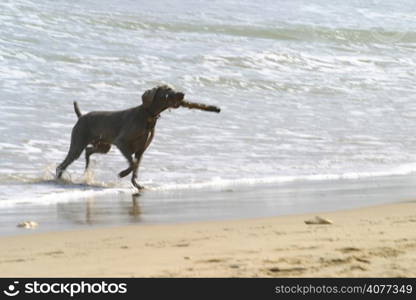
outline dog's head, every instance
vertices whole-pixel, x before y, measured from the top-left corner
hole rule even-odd
[[[146,91],[142,96],[143,106],[150,109],[151,108],[155,113],[159,113],[168,108],[178,108],[181,104],[184,98],[184,93],[175,91],[173,88],[166,85],[162,85]]]

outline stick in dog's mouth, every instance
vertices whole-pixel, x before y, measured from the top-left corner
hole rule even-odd
[[[180,106],[189,108],[190,109],[196,109],[213,112],[219,113],[221,110],[219,107],[210,105],[207,105],[200,103],[186,101],[182,100],[184,101],[181,101]]]

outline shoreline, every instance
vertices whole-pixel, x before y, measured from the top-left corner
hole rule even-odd
[[[150,189],[137,196],[124,192],[100,190],[96,193],[87,186],[80,190],[78,186],[68,186],[69,194],[72,198],[62,198],[58,195],[51,201],[36,197],[11,205],[4,205],[0,200],[0,236],[24,235],[39,232],[61,231],[143,224],[172,224],[198,222],[248,219],[300,214],[343,210],[403,201],[415,199],[414,186],[416,176],[389,176],[387,177],[359,179],[355,180],[291,182],[290,183],[219,187],[211,189],[192,189],[159,191]],[[24,221],[33,221],[39,224],[35,231],[26,231],[15,226]]]
[[[193,222],[182,224],[135,225],[44,233],[6,237],[0,237],[0,277],[292,277],[416,277],[416,233],[414,226],[416,219],[416,202],[403,202],[339,211],[274,217],[225,221]],[[316,215],[331,219],[334,223],[330,225],[306,225],[304,221]]]

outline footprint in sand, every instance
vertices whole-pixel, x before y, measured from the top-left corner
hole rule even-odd
[[[349,268],[352,272],[354,270],[363,271],[367,271],[368,269],[362,266],[358,265],[354,265]]]
[[[370,261],[370,260],[367,259],[363,257],[360,257],[354,256],[354,258],[356,261],[368,264],[372,263]]]
[[[388,247],[378,247],[380,248],[375,248],[370,251],[369,252],[370,255],[382,257],[387,257],[385,258],[392,257],[396,257],[405,252],[394,248]]]
[[[64,251],[58,250],[56,251],[54,251],[42,253],[42,255],[53,256],[64,254]]]
[[[179,244],[175,244],[174,247],[189,247],[190,245],[190,243],[177,243]]]
[[[201,260],[197,262],[204,263],[219,263],[227,261],[227,259],[223,258],[211,258],[213,259]]]
[[[329,266],[334,265],[345,264],[351,262],[351,260],[354,258],[351,256],[343,258],[325,258],[321,257],[320,259],[320,263],[324,266]]]
[[[270,273],[277,274],[283,274],[281,275],[288,273],[302,273],[307,270],[307,268],[301,267],[285,268],[273,267],[266,270]]]
[[[12,259],[8,260],[0,261],[0,264],[5,263],[13,263],[20,262],[24,262],[27,260],[25,259]]]
[[[361,249],[354,247],[346,247],[342,248],[336,250],[339,251],[343,253],[346,253],[357,252],[361,251]]]

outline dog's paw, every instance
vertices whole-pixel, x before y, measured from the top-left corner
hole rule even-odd
[[[130,174],[132,170],[130,169],[132,168],[127,168],[129,169],[126,169],[122,171],[118,174],[119,178],[122,178]]]
[[[55,179],[61,179],[63,172],[63,170],[61,168],[57,167],[55,173]]]
[[[144,190],[144,186],[141,185],[136,182],[132,182],[133,186],[139,191],[143,191]]]

